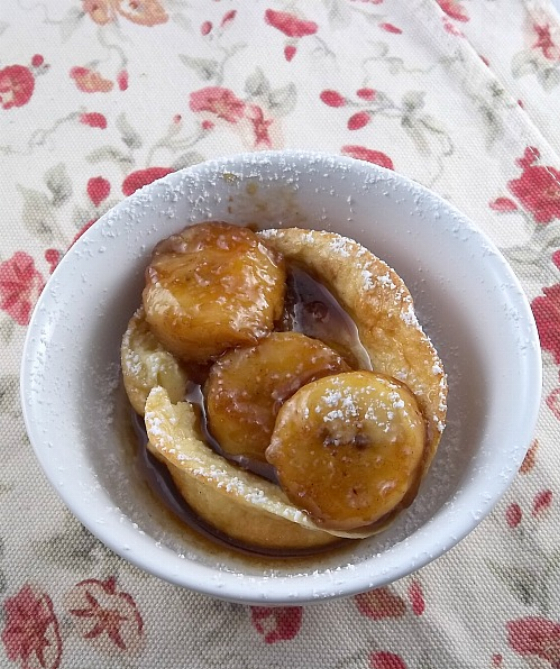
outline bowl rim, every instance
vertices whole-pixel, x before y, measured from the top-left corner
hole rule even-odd
[[[471,532],[492,510],[511,484],[532,438],[539,414],[542,384],[542,362],[537,329],[528,300],[519,280],[497,247],[487,234],[451,204],[416,181],[380,166],[353,158],[323,152],[299,150],[246,152],[218,157],[172,173],[140,189],[104,214],[70,247],[49,279],[35,306],[25,337],[20,368],[20,398],[25,426],[35,454],[46,476],[67,507],[89,531],[119,556],[143,570],[164,580],[198,592],[238,603],[264,605],[295,605],[352,595],[393,582],[424,566],[447,552]],[[522,424],[517,433],[519,446],[510,471],[497,482],[491,493],[478,502],[477,514],[466,513],[453,525],[453,532],[440,537],[430,551],[418,550],[413,565],[409,559],[390,559],[404,542],[409,548],[431,536],[440,524],[437,513],[408,537],[381,554],[368,556],[357,565],[345,565],[310,578],[309,574],[252,576],[216,569],[188,559],[180,560],[184,569],[169,567],[166,553],[178,560],[177,553],[165,547],[147,544],[141,550],[125,552],[112,527],[95,523],[77,497],[76,492],[56,485],[55,472],[50,467],[34,417],[33,405],[28,402],[32,378],[29,351],[43,321],[41,307],[47,298],[49,285],[63,275],[67,266],[75,263],[81,248],[97,235],[103,224],[112,215],[127,208],[161,182],[173,183],[185,175],[218,170],[242,164],[254,167],[279,160],[310,162],[335,161],[351,170],[357,167],[397,181],[414,196],[435,200],[462,225],[474,232],[495,255],[508,280],[517,308],[531,335],[532,346],[524,354],[525,393],[532,401],[524,407]],[[373,583],[368,568],[371,560],[386,562]]]

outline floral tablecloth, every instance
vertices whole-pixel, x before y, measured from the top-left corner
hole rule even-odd
[[[560,17],[546,0],[259,0],[1,0],[0,19],[0,666],[27,669],[114,667],[286,667],[410,669],[465,667],[560,668],[560,120]],[[18,373],[24,334],[35,302],[51,272],[76,238],[115,203],[157,177],[208,158],[242,151],[286,147],[329,151],[377,163],[421,182],[455,204],[495,240],[521,280],[532,305],[543,347],[544,385],[542,408],[535,437],[515,482],[489,518],[453,551],[419,572],[392,585],[356,597],[308,607],[276,608],[246,607],[213,600],[170,585],[141,572],[108,551],[72,517],[42,474],[25,434],[18,397]]]

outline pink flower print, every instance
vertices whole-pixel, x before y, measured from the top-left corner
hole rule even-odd
[[[546,403],[548,407],[552,412],[556,419],[560,420],[560,388],[556,388],[546,397]]]
[[[355,130],[360,129],[369,123],[371,119],[370,113],[367,111],[361,111],[353,115],[348,119],[347,126],[349,130]]]
[[[342,147],[341,151],[343,155],[347,155],[356,159],[376,164],[389,169],[394,169],[393,162],[391,158],[383,152],[366,148],[366,147],[355,145],[347,145]]]
[[[466,22],[470,20],[468,15],[464,7],[456,0],[436,0],[443,12],[444,12],[451,18],[462,22]]]
[[[33,93],[35,84],[35,80],[30,69],[21,65],[10,65],[0,70],[0,104],[3,109],[9,109],[15,107],[20,107],[28,103]]]
[[[20,669],[57,669],[60,665],[62,653],[62,642],[59,630],[59,624],[55,614],[51,598],[46,594],[27,584],[14,596],[4,601],[5,624],[1,637],[8,660],[19,663]]]
[[[89,179],[87,186],[87,192],[90,199],[96,208],[101,202],[107,198],[110,193],[111,187],[109,181],[100,176]]]
[[[210,86],[191,93],[190,98],[190,109],[195,112],[209,112],[230,123],[237,123],[243,116],[245,109],[245,103],[241,100],[229,89],[221,87]]]
[[[496,211],[503,213],[508,213],[517,210],[518,208],[515,202],[509,198],[505,197],[499,197],[489,203],[490,208]]]
[[[323,103],[331,107],[340,107],[346,105],[346,99],[338,92],[334,90],[323,90],[320,95],[320,98]]]
[[[265,607],[251,606],[251,617],[253,625],[259,634],[263,636],[266,643],[271,644],[281,641],[291,640],[299,633],[302,623],[303,611],[302,607]]]
[[[224,15],[220,24],[220,27],[223,29],[227,28],[233,21],[235,18],[237,14],[237,10],[231,10],[227,12]]]
[[[356,91],[356,95],[360,98],[367,101],[374,101],[376,96],[376,90],[369,88],[362,88]]]
[[[45,259],[49,265],[49,273],[52,274],[54,270],[57,266],[62,256],[61,252],[56,249],[50,248],[45,251],[44,256]]]
[[[554,219],[560,218],[560,171],[550,166],[534,165],[528,165],[518,179],[511,180],[508,184],[508,188],[524,207],[532,213],[537,223],[547,223]]]
[[[127,654],[135,654],[141,649],[144,631],[143,621],[133,596],[119,589],[114,576],[106,580],[88,579],[77,583],[68,593],[66,599],[67,610],[82,638],[91,641],[101,649],[110,652],[117,650]]]
[[[44,287],[44,279],[35,267],[33,258],[24,251],[18,251],[8,260],[0,263],[0,309],[8,313],[15,322],[23,326],[28,325],[32,309]]]
[[[200,29],[200,31],[203,36],[207,36],[212,30],[213,24],[209,21],[205,21],[201,24]]]
[[[518,503],[511,503],[506,510],[505,518],[508,525],[512,529],[518,526],[522,519],[523,515],[521,508]]]
[[[122,187],[122,191],[125,196],[128,196],[132,194],[137,190],[174,171],[170,168],[164,167],[152,167],[145,169],[135,171],[128,175],[123,182]]]
[[[290,13],[277,11],[268,8],[265,13],[265,20],[267,24],[276,28],[289,37],[299,38],[314,34],[318,31],[318,25],[314,22],[300,19],[295,15]]]
[[[543,490],[535,495],[533,502],[532,509],[532,516],[537,517],[541,515],[543,511],[549,508],[552,502],[553,498],[553,492],[550,490]]]
[[[87,93],[102,92],[108,92],[112,90],[114,85],[112,81],[105,79],[96,71],[83,67],[73,67],[70,71],[70,77],[74,80],[77,87],[80,90]]]
[[[417,616],[419,616],[423,614],[425,610],[425,603],[422,586],[418,580],[414,579],[410,585],[408,589],[408,594],[412,608],[413,613]]]
[[[123,70],[118,73],[116,78],[119,90],[124,91],[128,89],[129,82],[129,78],[127,70]]]
[[[402,658],[396,654],[384,651],[370,653],[369,664],[370,669],[407,669],[406,665]]]
[[[555,364],[560,364],[560,284],[556,284],[550,287],[542,287],[543,294],[533,299],[531,306],[536,323],[542,348],[552,353]]]
[[[286,45],[284,49],[284,54],[286,61],[290,62],[293,58],[297,52],[297,48],[293,45]]]
[[[105,129],[107,126],[107,119],[103,114],[95,112],[90,113],[84,113],[80,115],[79,120],[81,124],[87,125],[93,128],[98,128]]]
[[[560,60],[560,46],[553,41],[550,25],[546,24],[542,25],[534,24],[532,27],[536,40],[531,46],[532,49],[537,50],[541,50],[543,56],[548,60]]]
[[[406,611],[406,606],[404,601],[400,596],[395,594],[387,587],[382,587],[355,596],[355,601],[358,609],[361,614],[369,618],[376,620],[387,618],[399,618],[405,615]]]
[[[510,621],[506,625],[508,636],[508,641],[512,649],[521,656],[535,656],[548,662],[555,669],[560,669],[560,624],[541,617],[528,617]]]
[[[379,27],[385,31],[388,32],[395,34],[402,34],[402,29],[399,28],[390,23],[381,23],[380,22]]]
[[[265,146],[270,148],[272,144],[268,130],[273,122],[273,119],[265,119],[263,111],[261,107],[256,105],[249,105],[247,112],[247,116],[251,123],[253,129],[255,140],[255,148]]]

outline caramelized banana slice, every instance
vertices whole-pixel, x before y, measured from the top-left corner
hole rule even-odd
[[[425,447],[425,424],[414,396],[404,384],[383,375],[365,371],[347,373],[324,378],[306,385],[285,402],[278,415],[270,446],[266,452],[267,459],[276,469],[282,489],[294,504],[306,510],[317,524],[325,529],[349,531],[369,527],[401,506],[411,502],[409,491],[416,491]]]
[[[196,420],[192,406],[184,401],[173,406],[164,388],[156,387],[150,392],[146,405],[145,419],[151,452],[167,466],[181,494],[194,511],[203,519],[232,538],[245,544],[270,549],[297,550],[318,547],[338,541],[337,537],[316,527],[306,513],[291,505],[279,486],[237,467],[215,453],[197,437],[195,426]]]
[[[189,379],[186,372],[176,358],[163,347],[150,330],[146,322],[144,310],[141,306],[131,319],[122,340],[121,351],[121,363],[124,386],[131,404],[136,412],[143,416],[147,397],[152,388],[159,386],[164,387],[169,395],[171,401],[176,402],[184,398],[186,387]]]
[[[433,345],[422,329],[416,317],[412,298],[402,279],[384,262],[358,243],[334,233],[293,228],[265,230],[259,233],[268,245],[284,255],[287,261],[295,261],[321,280],[332,292],[357,325],[361,342],[369,354],[374,370],[404,382],[414,393],[425,420],[427,429],[427,450],[422,467],[424,477],[436,452],[445,425],[447,405],[447,378],[441,361]]]
[[[254,344],[272,330],[274,321],[281,316],[284,293],[285,271],[282,256],[271,250],[249,229],[223,223],[206,223],[188,227],[180,234],[169,237],[156,246],[151,262],[146,271],[146,284],[143,294],[143,301],[149,326],[166,349],[185,361],[203,363],[232,347]]]
[[[225,453],[234,456],[243,456],[266,463],[265,450],[269,444],[278,411],[286,399],[292,395],[302,386],[321,377],[351,370],[341,356],[321,342],[296,332],[273,333],[253,347],[234,350],[225,354],[212,366],[205,388],[207,414],[210,431]]]

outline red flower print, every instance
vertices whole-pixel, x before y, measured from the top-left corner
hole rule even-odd
[[[559,270],[560,268],[560,250],[556,250],[552,255],[552,260],[555,265]]]
[[[543,290],[544,295],[538,296],[532,301],[531,306],[538,330],[541,346],[546,350],[552,353],[555,364],[560,364],[560,284],[556,284],[551,287],[544,287]]]
[[[45,259],[49,265],[49,272],[51,275],[58,264],[62,255],[60,251],[56,249],[49,248],[45,251],[44,255]]]
[[[361,614],[374,620],[378,620],[386,618],[399,618],[405,615],[406,607],[404,600],[399,596],[393,593],[387,586],[356,595],[355,600],[358,609]]]
[[[96,208],[101,202],[107,198],[111,189],[110,182],[102,177],[95,177],[90,179],[87,184],[87,192],[90,199]]]
[[[369,112],[365,111],[361,111],[351,116],[348,121],[347,126],[349,130],[355,130],[360,129],[369,123],[371,118]]]
[[[19,65],[12,65],[0,70],[0,103],[3,109],[9,109],[13,107],[20,107],[26,104],[30,99],[34,91],[35,81],[32,72],[26,67]]]
[[[203,36],[204,36],[208,35],[212,30],[212,23],[209,21],[205,21],[201,24],[200,31]]]
[[[331,107],[340,107],[346,105],[346,100],[341,94],[334,90],[323,90],[320,95],[320,98],[323,103]]]
[[[465,37],[465,34],[462,32],[452,23],[445,17],[442,17],[443,21],[442,20],[443,26],[446,32],[454,36],[461,37]]]
[[[271,147],[271,138],[270,140],[268,129],[273,122],[273,119],[265,120],[262,108],[257,105],[249,105],[247,116],[251,122],[255,138],[255,147],[260,147],[262,146]]]
[[[35,54],[32,58],[31,63],[32,66],[36,68],[41,66],[44,62],[44,58],[43,56],[39,54]]]
[[[557,46],[553,43],[549,24],[541,25],[533,24],[533,30],[537,39],[535,43],[532,46],[533,49],[541,49],[543,56],[549,60],[557,60],[560,55]]]
[[[466,12],[464,7],[456,0],[436,0],[443,12],[445,12],[451,18],[462,22],[466,22],[470,20],[468,15]]]
[[[129,594],[118,589],[115,577],[111,577],[105,581],[94,579],[87,579],[76,584],[66,596],[66,606],[80,635],[85,639],[90,640],[101,649],[110,652],[117,649],[128,654],[138,653],[142,645],[144,632],[143,621],[133,597]]]
[[[525,656],[533,655],[548,662],[555,669],[560,669],[560,624],[541,617],[527,617],[511,621],[506,624],[508,635],[508,641],[512,649],[520,655]]]
[[[83,11],[88,14],[95,23],[102,25],[115,21],[118,14],[134,23],[141,25],[151,26],[164,23],[169,19],[167,14],[158,0],[83,0],[82,5]]]
[[[122,191],[125,196],[128,196],[132,194],[137,190],[174,171],[170,168],[160,167],[152,167],[146,169],[135,171],[128,175],[123,182],[122,187]]]
[[[372,101],[374,100],[376,96],[376,92],[374,89],[368,88],[362,88],[358,90],[357,90],[356,94],[358,97],[367,101]]]
[[[509,198],[505,197],[499,197],[489,203],[489,207],[494,210],[503,213],[507,212],[511,212],[517,210],[518,208],[515,202]]]
[[[560,388],[556,388],[550,393],[546,399],[546,403],[548,407],[552,412],[556,419],[560,420]]]
[[[73,67],[70,71],[70,77],[74,80],[77,87],[81,91],[89,93],[100,92],[107,92],[111,91],[114,85],[112,81],[105,79],[96,71],[83,67]]]
[[[551,490],[545,490],[540,492],[536,494],[533,501],[532,512],[532,516],[535,517],[539,516],[542,512],[550,507],[553,498],[553,494]]]
[[[60,665],[62,650],[62,642],[59,631],[59,624],[55,615],[51,598],[47,594],[36,589],[29,585],[25,585],[17,594],[4,602],[5,620],[5,626],[1,636],[8,659],[14,662],[19,662],[21,669],[57,669]]]
[[[212,130],[215,126],[215,125],[212,121],[208,120],[204,120],[201,125],[202,129],[206,131]]]
[[[508,188],[524,207],[532,213],[537,223],[547,223],[556,218],[560,218],[560,171],[550,166],[534,165],[528,165],[518,179],[511,180],[508,184]]]
[[[402,34],[402,29],[399,28],[389,23],[381,23],[380,22],[379,27],[385,31],[388,32],[395,34]]]
[[[297,48],[293,45],[286,45],[284,49],[284,54],[286,61],[291,62],[297,51]]]
[[[244,113],[245,107],[245,103],[241,100],[230,90],[226,88],[212,86],[198,90],[190,94],[190,109],[195,112],[200,112],[204,111],[212,113],[230,123],[237,123]]]
[[[407,669],[406,665],[400,656],[386,651],[381,651],[372,653],[369,658],[369,665],[371,669]]]
[[[265,20],[267,24],[276,28],[289,37],[302,37],[316,33],[318,29],[318,25],[312,21],[307,21],[300,19],[295,15],[290,13],[277,11],[268,8],[265,13]]]
[[[236,10],[231,10],[227,12],[226,12],[223,17],[220,26],[222,28],[226,28],[233,21],[236,16],[237,12]]]
[[[514,528],[518,526],[522,519],[523,514],[520,506],[516,503],[511,503],[508,507],[505,514],[506,522],[510,528]]]
[[[417,579],[413,580],[408,589],[408,594],[412,607],[413,613],[418,616],[422,615],[425,610],[425,603],[422,586]]]
[[[536,439],[534,439],[531,444],[525,456],[519,471],[522,474],[528,474],[534,468],[536,461],[536,455],[539,445],[539,441]]]
[[[0,263],[0,309],[7,312],[16,323],[23,326],[28,325],[32,308],[44,287],[44,281],[42,276],[35,267],[33,258],[28,254],[22,251],[18,251],[8,260]]]
[[[100,113],[93,112],[91,113],[84,113],[80,115],[79,119],[80,123],[87,125],[93,128],[98,128],[105,129],[107,126],[107,121],[105,116]]]
[[[301,627],[303,614],[303,607],[260,607],[253,606],[251,609],[251,616],[252,622],[256,630],[263,636],[266,643],[271,644],[281,641],[293,639],[298,633]]]
[[[366,147],[355,145],[347,145],[342,147],[341,151],[343,155],[347,155],[356,159],[376,164],[389,169],[393,169],[394,167],[391,158],[384,153],[379,151],[368,149]]]
[[[128,72],[125,70],[123,70],[118,73],[116,78],[119,89],[119,90],[124,91],[128,89]]]
[[[515,164],[524,169],[525,169],[535,163],[540,157],[540,151],[535,147],[526,147],[526,148],[522,157],[515,160]]]

